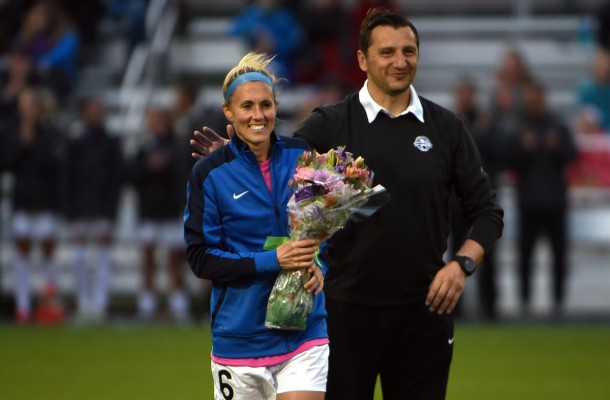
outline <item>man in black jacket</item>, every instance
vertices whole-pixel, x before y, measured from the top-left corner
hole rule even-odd
[[[385,399],[441,399],[445,396],[454,343],[452,312],[463,291],[466,279],[500,236],[503,228],[503,212],[497,203],[474,142],[462,120],[453,113],[418,95],[412,85],[419,61],[419,39],[415,27],[400,14],[372,9],[361,25],[358,63],[368,77],[360,92],[349,95],[340,103],[316,108],[295,132],[321,153],[341,144],[355,154],[363,157],[374,172],[376,182],[386,187],[392,198],[390,202],[367,220],[349,223],[331,239],[328,248],[329,269],[325,282],[331,351],[326,399],[372,400],[378,375]],[[471,226],[464,242],[449,262],[443,260],[449,231],[448,203],[453,188]]]

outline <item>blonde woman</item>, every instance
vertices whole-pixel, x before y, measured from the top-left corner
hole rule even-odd
[[[329,353],[324,296],[322,292],[324,265],[316,265],[313,260],[319,244],[316,240],[289,241],[274,249],[266,250],[269,238],[288,236],[288,218],[285,210],[291,191],[288,185],[298,158],[309,146],[302,140],[277,135],[274,131],[278,102],[276,98],[277,79],[267,70],[270,57],[249,53],[228,73],[223,86],[223,110],[235,133],[229,144],[198,161],[192,170],[187,189],[187,205],[184,218],[188,260],[195,275],[212,281],[211,307],[212,351],[212,368],[215,384],[215,400],[234,399],[323,400],[325,392]],[[312,277],[304,287],[315,294],[314,306],[304,331],[268,329],[264,325],[267,301],[279,270],[308,267]]]

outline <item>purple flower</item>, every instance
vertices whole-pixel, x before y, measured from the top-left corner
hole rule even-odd
[[[330,177],[331,175],[330,171],[329,171],[325,169],[318,169],[314,171],[313,175],[311,179],[317,183],[323,183],[327,181]]]
[[[341,192],[344,188],[346,185],[342,177],[339,179],[335,179],[328,183],[327,188],[328,192],[332,193],[337,192]]]
[[[295,194],[295,201],[297,202],[308,199],[314,197],[314,187],[311,185],[307,185],[309,186],[305,186],[297,191]]]

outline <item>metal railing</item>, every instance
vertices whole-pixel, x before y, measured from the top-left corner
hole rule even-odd
[[[119,91],[120,104],[123,104],[121,132],[129,133],[137,131],[142,123],[144,111],[148,106],[161,71],[163,57],[167,54],[176,26],[178,18],[178,12],[173,0],[151,0],[146,14],[146,40],[135,48],[130,56]],[[125,139],[125,144],[128,149],[136,145],[136,139],[132,135],[126,134]]]

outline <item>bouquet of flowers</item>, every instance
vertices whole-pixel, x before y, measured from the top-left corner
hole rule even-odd
[[[298,240],[308,238],[316,238],[323,242],[345,226],[349,219],[357,213],[368,216],[382,205],[386,200],[371,207],[364,207],[371,197],[386,193],[385,188],[379,185],[372,187],[373,174],[366,166],[363,157],[355,158],[342,146],[322,154],[312,151],[306,151],[298,158],[298,165],[289,185],[296,190],[288,202],[287,210],[289,216],[290,240]],[[310,277],[305,268],[293,270],[282,270],[277,278],[269,298],[265,323],[268,328],[305,330],[306,319],[313,306],[313,294],[305,292],[304,285]]]

